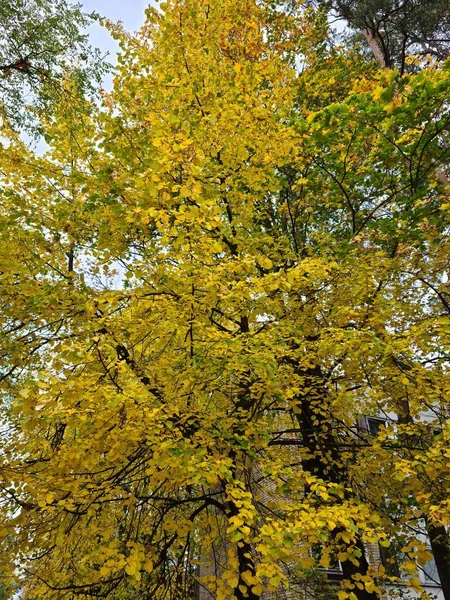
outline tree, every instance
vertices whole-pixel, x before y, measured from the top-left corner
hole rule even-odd
[[[407,1],[403,2],[364,2],[339,0],[330,5],[336,13],[346,20],[351,27],[362,33],[368,43],[373,55],[383,68],[398,68],[401,74],[408,70],[415,70],[425,64],[423,59],[445,60],[449,54],[450,27],[448,6],[446,2]],[[426,530],[436,558],[439,573],[445,596],[450,597],[450,542],[445,526],[430,523],[420,507],[416,507]],[[410,415],[410,402],[408,395],[403,399],[398,418],[399,422],[406,426],[407,435],[414,440],[413,446],[420,440],[420,444],[436,446],[436,440],[430,440],[427,432],[432,425],[423,423],[415,430],[414,420]],[[447,292],[440,293],[441,282],[434,279],[434,284],[428,280],[428,275],[421,272],[420,283],[437,295],[441,310],[448,314]],[[446,492],[438,486],[438,490],[427,496],[426,490],[429,485],[428,476],[415,473],[426,487],[417,495],[439,502],[443,501]],[[437,431],[441,431],[442,423],[447,417],[447,408],[440,406],[440,401],[436,400],[432,405],[432,409],[435,414]],[[400,368],[409,375],[418,367],[415,361],[422,363],[422,358],[413,360]],[[448,177],[444,171],[438,170],[438,177],[448,186]],[[442,137],[439,143],[446,147],[449,141]],[[410,462],[413,458],[410,448],[409,453]]]
[[[86,92],[97,87],[106,66],[98,50],[90,48],[85,30],[96,16],[83,13],[80,6],[63,0],[21,0],[13,2],[3,1],[0,8],[0,99],[3,119],[10,121],[15,125],[30,125],[33,121],[32,113],[36,110],[43,110],[51,100],[56,90],[63,90],[59,84],[60,79],[70,67],[78,85]]]
[[[449,56],[450,48],[450,13],[447,0],[334,0],[329,3],[333,10],[342,18],[346,20],[350,27],[360,32],[366,40],[376,60],[384,67],[392,68],[397,67],[401,73],[408,69],[408,56],[412,54],[444,60]]]
[[[394,463],[396,499],[410,521],[419,501],[422,515],[440,527],[450,520],[445,495],[424,498],[416,461],[441,464],[446,435],[417,449],[404,438],[421,426],[420,413],[427,403],[447,411],[448,315],[441,313],[448,297],[438,273],[448,266],[448,192],[436,171],[447,168],[449,67],[432,67],[404,76],[368,65],[356,52],[328,48],[324,13],[238,0],[220,3],[179,0],[147,13],[147,21],[135,38],[114,27],[124,51],[113,89],[100,108],[82,97],[75,116],[63,94],[43,123],[51,148],[45,157],[36,156],[11,132],[9,151],[2,156],[5,200],[1,215],[3,237],[1,289],[3,394],[8,413],[1,471],[3,496],[1,537],[11,574],[19,563],[27,581],[25,597],[192,598],[196,585],[209,588],[214,597],[258,600],[264,592],[302,585],[312,571],[338,557],[345,572],[338,599],[376,600],[391,576],[368,562],[366,543],[387,543],[395,534],[391,517],[373,487],[363,488],[370,468],[389,498],[385,465]],[[399,435],[372,438],[355,427],[362,415],[381,410],[404,414]],[[415,391],[405,419],[405,396],[412,385]],[[446,472],[432,480],[448,492]]]

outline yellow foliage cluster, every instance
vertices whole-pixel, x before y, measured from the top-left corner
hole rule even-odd
[[[82,98],[54,98],[54,116],[43,125],[50,149],[39,157],[6,127],[0,152],[2,199],[0,214],[0,302],[4,441],[0,457],[2,501],[0,535],[6,575],[24,579],[24,598],[43,599],[103,596],[120,600],[137,597],[188,599],[203,585],[216,597],[257,600],[263,592],[305,586],[337,557],[345,574],[338,599],[378,599],[385,583],[396,579],[366,561],[366,544],[408,544],[409,560],[401,567],[413,576],[427,557],[413,526],[442,531],[449,521],[449,293],[448,189],[439,174],[448,160],[446,103],[450,84],[449,68],[436,68],[405,76],[366,69],[364,61],[336,47],[326,57],[318,40],[326,27],[323,15],[293,3],[292,11],[274,10],[270,2],[173,0],[147,10],[147,21],[134,37],[110,25],[123,50],[112,90],[99,107]],[[387,415],[388,426],[372,436],[363,426],[366,415]]]

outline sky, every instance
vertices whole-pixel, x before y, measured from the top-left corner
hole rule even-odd
[[[122,21],[128,31],[135,31],[144,23],[144,10],[152,0],[80,0],[86,12],[97,12],[103,17],[109,18],[113,21]],[[115,64],[115,58],[118,48],[117,43],[112,39],[107,31],[98,24],[94,24],[89,29],[89,35],[92,46],[98,47],[103,52],[109,52],[108,61]],[[117,272],[113,285],[120,289],[122,286],[123,269],[120,264],[115,265]],[[111,89],[112,85],[112,75],[110,74],[105,76],[103,86],[106,89]]]
[[[80,0],[85,12],[95,12],[114,21],[122,21],[128,31],[134,31],[140,27],[144,21],[144,11],[151,0]],[[111,38],[106,30],[97,24],[90,27],[89,34],[92,45],[98,47],[104,52],[109,52],[108,60],[114,64],[115,62],[115,57],[118,47],[116,42]],[[108,77],[106,83],[109,88],[110,81]]]

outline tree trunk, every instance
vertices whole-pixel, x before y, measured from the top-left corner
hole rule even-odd
[[[426,530],[430,543],[439,577],[442,590],[445,600],[450,600],[450,542],[449,535],[444,526],[431,523],[428,518],[426,520]]]
[[[304,378],[304,388],[308,390],[307,394],[298,396],[300,413],[296,415],[301,433],[303,443],[310,457],[302,460],[302,468],[326,481],[336,483],[348,482],[347,471],[340,455],[338,444],[327,417],[323,414],[323,410],[327,403],[328,394],[325,382],[319,367],[298,374]],[[364,545],[360,537],[356,535],[356,546],[361,552],[358,565],[354,565],[351,561],[342,561],[342,567],[344,578],[353,582],[353,576],[357,574],[367,575],[369,566]],[[360,589],[356,586],[353,592],[358,600],[379,600],[379,595],[374,592],[368,592],[365,588]],[[341,530],[337,529],[331,533],[335,535]],[[316,404],[318,410],[314,409]]]
[[[370,30],[366,29],[362,29],[361,32],[365,38],[375,58],[378,62],[382,68],[390,68],[389,61],[382,47],[379,42]]]

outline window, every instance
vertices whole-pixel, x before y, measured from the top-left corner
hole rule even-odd
[[[437,567],[433,556],[429,561],[422,566],[423,577],[425,583],[440,584],[440,579],[438,574]],[[431,552],[430,548],[427,549]]]
[[[328,553],[322,544],[317,543],[312,545],[311,550],[311,555],[315,560],[318,565],[319,565],[321,558],[326,554],[328,554],[329,562],[329,567],[325,568],[320,566],[318,567],[327,571],[341,571],[341,567],[335,553],[332,551]]]
[[[381,428],[385,428],[386,426],[386,422],[384,419],[380,418],[371,417],[367,417],[367,429],[370,434],[376,436],[379,432]]]
[[[399,552],[392,545],[388,547],[383,546],[379,545],[380,556],[382,564],[386,570],[387,575],[395,577],[401,577],[401,574],[399,565],[401,562],[401,556]]]
[[[381,561],[388,575],[398,577],[404,580],[410,578],[412,575],[402,571],[401,564],[406,560],[411,560],[394,545],[387,547],[379,546]],[[432,557],[429,561],[422,566],[417,565],[419,568],[420,578],[424,584],[440,585],[440,581],[434,557]],[[431,548],[426,549],[431,553]]]

